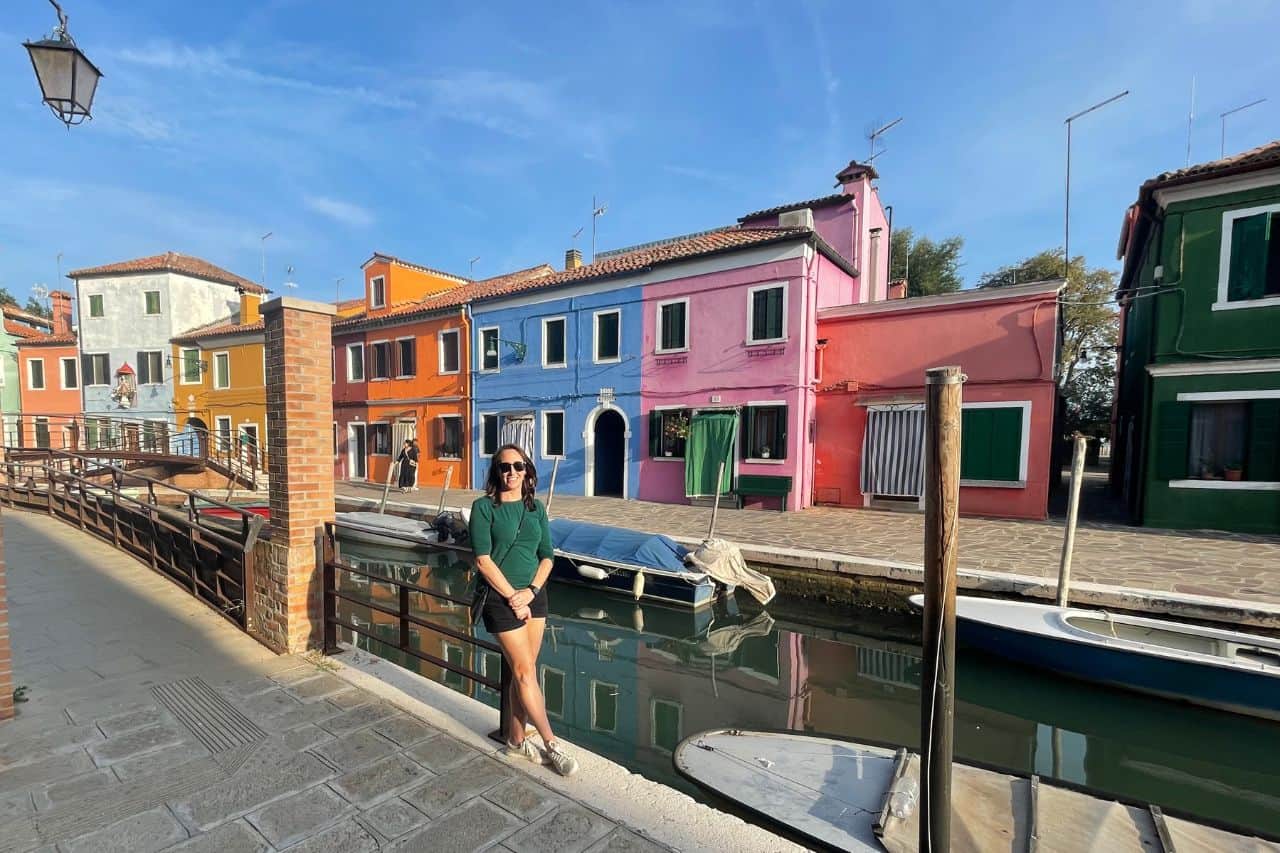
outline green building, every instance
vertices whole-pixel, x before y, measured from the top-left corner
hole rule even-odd
[[[1280,140],[1245,153],[1161,175],[1144,183],[1126,217],[1119,248],[1124,261],[1120,290],[1122,335],[1113,434],[1112,485],[1123,494],[1133,520],[1152,527],[1207,528],[1256,533],[1280,533]]]

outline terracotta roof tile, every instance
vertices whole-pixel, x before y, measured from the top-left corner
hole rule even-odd
[[[18,346],[68,345],[76,345],[77,337],[73,331],[55,335],[36,332],[35,336],[27,336],[17,342]]]
[[[261,294],[269,292],[262,286],[202,259],[174,252],[166,253],[105,265],[80,269],[68,273],[68,278],[77,279],[109,275],[158,272],[176,272],[242,289],[248,292]]]
[[[462,282],[469,281],[466,277],[417,264],[404,260],[395,256],[375,251],[371,257],[362,264],[362,269],[375,261],[382,260],[400,266],[418,271],[453,279]]]
[[[401,303],[375,317],[367,317],[363,311],[359,315],[342,317],[341,303],[339,307],[340,318],[335,322],[335,326],[350,328],[362,322],[380,322],[386,320],[414,317],[461,306],[468,300],[455,298],[459,292],[479,288],[489,289],[508,286],[518,282],[537,281],[556,272],[548,263],[535,266],[466,284],[413,302]],[[355,300],[359,305],[363,306],[363,300]]]
[[[1271,167],[1280,166],[1280,139],[1261,146],[1236,154],[1216,160],[1162,173],[1143,184],[1143,189],[1153,189],[1169,185],[1185,183],[1248,171],[1253,171]]]
[[[194,328],[175,336],[171,340],[176,343],[184,343],[209,338],[258,332],[264,331],[265,323],[261,319],[256,322],[247,324],[240,324],[238,314],[231,317],[223,319]]]
[[[785,212],[807,208],[820,208],[852,201],[852,197],[840,192],[829,196],[809,200],[791,203],[749,213],[739,218],[739,222],[776,215]]]
[[[17,305],[6,303],[0,307],[5,318],[22,321],[31,324],[39,325],[51,329],[52,327],[52,319],[34,314],[21,309]]]
[[[45,337],[46,333],[40,331],[29,326],[7,319],[5,319],[3,324],[5,332],[17,338],[28,340]]]

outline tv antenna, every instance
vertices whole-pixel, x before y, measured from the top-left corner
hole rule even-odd
[[[571,238],[571,246],[576,248],[576,243],[579,237],[585,229],[585,226],[578,228],[572,235]]]
[[[298,286],[298,284],[292,280],[292,278],[295,268],[293,265],[287,266],[286,274],[285,287],[295,291]]]
[[[476,256],[471,258],[469,262],[469,278],[474,279],[474,267],[477,262],[481,259],[481,256]]]
[[[1265,102],[1268,99],[1264,97],[1227,111],[1220,114],[1221,126],[1221,139],[1220,158],[1225,157],[1225,137],[1226,117],[1250,108]]]
[[[900,117],[872,131],[869,135],[870,149],[868,157],[868,164],[877,156],[876,147],[877,140],[894,127],[903,121],[903,117]]]
[[[592,263],[594,263],[596,251],[597,220],[607,212],[607,205],[602,203],[598,204],[595,196],[593,194],[592,205]]]
[[[42,283],[35,283],[31,289],[33,294],[37,301],[43,304],[49,293],[49,288]]]
[[[345,278],[339,277],[335,279],[335,305],[341,302],[340,295],[340,287]]]

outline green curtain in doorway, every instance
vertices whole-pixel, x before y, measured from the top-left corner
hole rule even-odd
[[[691,420],[686,448],[685,476],[687,497],[714,496],[716,478],[720,463],[725,462],[724,476],[720,484],[720,493],[725,493],[731,490],[733,473],[734,451],[736,444],[738,424],[737,412],[706,412],[695,414]]]

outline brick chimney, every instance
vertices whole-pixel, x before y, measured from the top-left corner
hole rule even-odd
[[[70,333],[72,320],[72,297],[67,291],[56,290],[49,293],[52,316],[52,333],[56,335]]]
[[[565,252],[565,270],[572,270],[577,269],[583,266],[582,254],[580,250],[576,248],[571,248]]]
[[[907,292],[907,281],[905,278],[889,282],[887,298],[890,300],[906,298]]]

